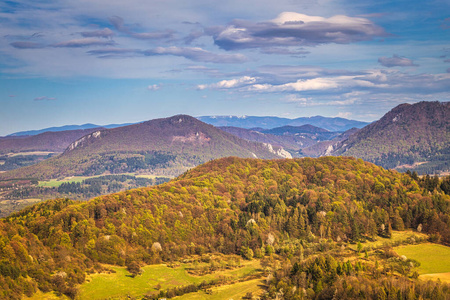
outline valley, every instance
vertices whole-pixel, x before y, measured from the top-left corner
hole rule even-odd
[[[26,149],[5,152],[4,158],[40,157],[41,161],[0,173],[0,273],[1,298],[24,299],[222,299],[231,297],[241,299],[299,299],[396,297],[415,299],[412,294],[427,298],[445,299],[450,292],[450,265],[443,263],[450,252],[450,178],[418,174],[428,168],[447,172],[445,155],[448,139],[440,128],[449,122],[446,118],[415,130],[417,141],[424,141],[425,134],[431,142],[415,144],[414,149],[430,149],[428,153],[441,153],[436,156],[417,156],[417,160],[398,161],[395,168],[383,168],[392,160],[381,151],[361,150],[364,155],[370,154],[375,163],[347,156],[355,146],[370,145],[374,134],[386,140],[382,149],[393,149],[389,144],[403,139],[399,133],[393,134],[400,119],[390,125],[379,125],[402,109],[403,130],[412,128],[408,120],[416,117],[403,109],[423,110],[424,102],[410,106],[400,106],[381,119],[361,129],[354,128],[343,132],[334,132],[311,125],[287,125],[271,128],[253,127],[249,129],[228,126],[217,128],[184,114],[110,129],[91,128],[88,133],[67,144],[64,151],[48,146],[62,136],[71,136],[63,131],[50,135],[47,143],[40,143],[42,133],[32,136],[34,140],[25,142]],[[432,139],[440,133],[444,137],[440,144]],[[432,112],[438,104],[431,103],[427,109]],[[330,156],[341,150],[342,156]],[[6,159],[2,166],[11,165]]]

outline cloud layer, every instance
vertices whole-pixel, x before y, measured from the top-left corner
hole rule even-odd
[[[226,50],[234,50],[250,48],[271,48],[275,45],[282,46],[313,46],[332,43],[343,44],[370,40],[376,37],[383,37],[388,35],[383,28],[376,25],[368,19],[351,17],[342,15],[338,15],[328,18],[313,16],[292,12],[284,12],[274,19],[268,21],[255,23],[242,20],[236,20],[224,27],[211,28],[207,31],[213,36],[215,43],[220,47]]]

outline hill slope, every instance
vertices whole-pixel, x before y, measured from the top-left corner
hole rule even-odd
[[[172,261],[184,256],[212,252],[232,254],[264,253],[262,249],[290,257],[297,257],[314,253],[315,249],[341,249],[342,242],[375,239],[378,235],[389,236],[391,229],[402,230],[423,224],[423,231],[439,235],[445,243],[450,243],[450,228],[447,222],[450,211],[450,198],[441,192],[425,193],[410,176],[381,168],[358,159],[341,157],[323,157],[316,159],[267,160],[226,158],[213,161],[191,170],[171,182],[152,188],[143,188],[100,197],[81,203],[68,200],[53,200],[33,206],[0,221],[0,298],[18,299],[22,293],[31,294],[38,288],[44,291],[55,290],[73,297],[76,293],[76,286],[84,281],[86,272],[101,269],[98,263],[124,265]],[[295,238],[303,241],[294,244]]]
[[[337,145],[336,149],[329,154],[333,155],[342,155],[359,157],[387,168],[406,168],[431,173],[438,171],[449,170],[450,166],[450,102],[422,102],[414,104],[403,104],[394,108],[379,120],[367,126]]]
[[[96,131],[70,144],[63,154],[35,165],[0,174],[0,178],[22,178],[27,177],[46,178],[54,178],[60,176],[87,175],[97,175],[105,173],[123,173],[140,171],[157,172],[167,175],[177,175],[189,168],[213,159],[226,156],[269,158],[279,158],[289,154],[279,148],[274,148],[270,145],[245,141],[189,116],[181,115],[169,118],[153,120],[137,124],[121,127]]]
[[[71,143],[82,137],[95,131],[103,129],[104,128],[99,127],[81,130],[71,130],[55,132],[46,132],[30,136],[12,136],[0,138],[0,155],[11,153],[38,151],[63,152]]]
[[[0,171],[10,170],[34,164],[50,157],[62,153],[73,141],[102,128],[90,128],[92,129],[76,130],[70,130],[58,132],[46,132],[31,136],[10,136],[0,138]]]

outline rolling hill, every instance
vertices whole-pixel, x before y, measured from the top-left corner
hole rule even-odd
[[[355,156],[387,168],[407,169],[416,170],[421,173],[432,173],[442,171],[448,171],[450,167],[450,102],[420,102],[415,104],[402,104],[396,107],[386,114],[379,120],[367,126],[336,145],[329,155],[338,155]]]
[[[405,295],[410,290],[426,298],[429,293],[449,293],[449,286],[425,283],[408,276],[415,262],[397,257],[387,245],[382,248],[366,248],[364,259],[359,254],[364,244],[382,237],[388,240],[394,230],[398,232],[419,227],[433,239],[450,244],[450,229],[448,221],[450,197],[438,190],[430,195],[409,175],[391,171],[361,160],[347,157],[331,157],[276,160],[245,159],[230,157],[212,161],[190,170],[174,180],[160,186],[136,189],[95,198],[86,202],[78,202],[67,199],[52,200],[29,207],[0,221],[0,299],[21,299],[25,293],[29,297],[39,290],[43,292],[56,291],[76,299],[78,286],[85,282],[87,274],[105,271],[101,264],[125,266],[138,277],[139,267],[148,264],[171,263],[183,260],[197,260],[199,266],[192,268],[201,272],[209,253],[236,254],[250,260],[254,257],[261,259],[261,269],[266,270],[268,298],[273,299],[279,291],[290,292],[294,298],[327,299],[339,292],[341,299],[372,298],[378,294]],[[158,299],[170,293],[147,286],[150,299]],[[167,122],[188,121],[186,116],[163,120]],[[221,265],[216,263],[207,269],[213,272]],[[417,238],[408,238],[409,244],[418,242]],[[220,285],[228,281],[224,279],[211,284]]]
[[[170,118],[158,119],[127,126],[110,129],[99,130],[85,136],[70,144],[62,155],[49,159],[38,164],[0,174],[0,179],[21,178],[31,178],[48,179],[62,176],[110,174],[143,171],[167,175],[177,175],[187,169],[216,158],[228,156],[270,158],[290,157],[290,154],[279,147],[246,141],[186,115],[179,115]]]

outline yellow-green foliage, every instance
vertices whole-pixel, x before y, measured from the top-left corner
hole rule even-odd
[[[85,280],[85,270],[96,271],[99,263],[124,266],[133,261],[142,264],[155,264],[188,256],[214,252],[243,255],[251,251],[260,257],[262,248],[273,251],[273,245],[267,246],[268,235],[272,235],[274,245],[290,238],[309,239],[316,237],[338,241],[364,241],[379,236],[390,237],[393,230],[414,229],[421,223],[424,231],[445,242],[450,242],[450,230],[447,218],[450,212],[449,196],[437,192],[431,193],[420,188],[410,176],[387,170],[355,158],[327,157],[317,159],[273,160],[241,159],[231,157],[210,162],[189,171],[172,181],[156,187],[142,188],[95,198],[87,202],[77,202],[65,199],[53,200],[30,207],[0,222],[0,292],[17,298],[24,293],[32,293],[38,288],[58,291],[74,297],[77,285]],[[25,289],[17,284],[18,280],[25,280],[25,274],[33,278]]]

